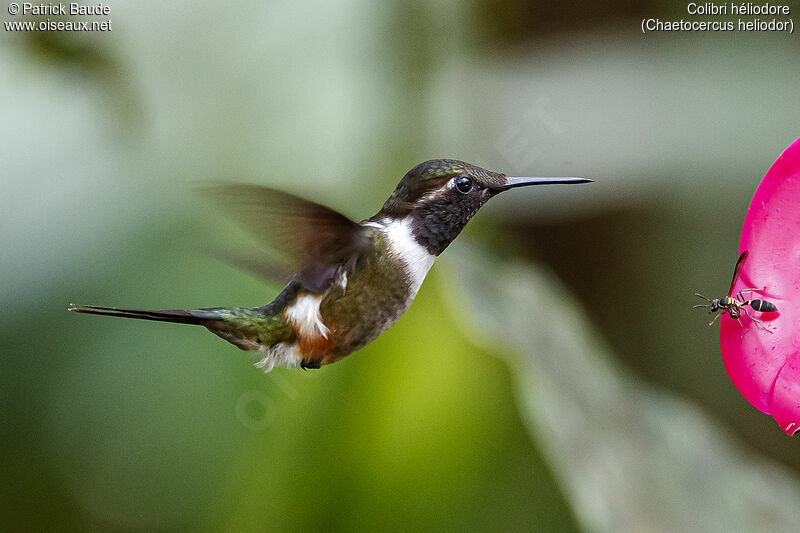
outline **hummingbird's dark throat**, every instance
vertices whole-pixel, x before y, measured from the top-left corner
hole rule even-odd
[[[434,200],[413,210],[411,214],[412,218],[412,233],[416,241],[432,255],[437,256],[443,252],[446,248],[458,235],[483,204],[491,197],[489,190],[485,190],[468,198],[464,198],[459,202],[448,202],[445,198]],[[454,191],[446,194],[460,194]]]

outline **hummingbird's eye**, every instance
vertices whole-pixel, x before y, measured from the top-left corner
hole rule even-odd
[[[461,176],[454,179],[454,185],[458,191],[463,194],[468,194],[473,188],[473,182],[469,177],[465,176]]]

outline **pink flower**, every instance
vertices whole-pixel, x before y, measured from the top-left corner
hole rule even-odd
[[[763,313],[748,308],[749,313],[764,323],[765,329],[743,314],[741,319],[743,327],[735,320],[726,315],[721,318],[720,344],[724,363],[730,378],[747,400],[764,413],[771,414],[787,434],[794,435],[800,428],[800,138],[778,158],[769,170],[755,193],[745,220],[740,245],[740,252],[749,251],[749,255],[742,268],[740,276],[734,287],[732,296],[744,288],[758,288],[761,292],[744,294],[746,299],[765,299],[775,304],[779,312]]]

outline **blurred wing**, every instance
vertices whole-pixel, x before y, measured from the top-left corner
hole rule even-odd
[[[739,277],[742,268],[746,259],[749,254],[749,251],[744,251],[740,256],[735,267],[735,268],[731,284],[728,292],[728,296],[730,296],[733,290],[735,284]]]
[[[207,253],[212,256],[222,261],[254,275],[269,281],[284,284],[294,277],[297,272],[285,264],[285,262],[278,259],[256,251],[245,253],[228,248],[214,246],[206,249]]]
[[[208,196],[236,221],[259,239],[278,251],[299,272],[295,278],[308,290],[315,292],[323,292],[342,268],[351,268],[372,245],[371,234],[368,229],[329,208],[274,189],[248,184],[231,184],[207,188]]]

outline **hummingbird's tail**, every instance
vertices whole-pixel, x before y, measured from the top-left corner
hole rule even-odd
[[[140,310],[95,306],[70,304],[67,310],[82,313],[111,316],[178,323],[198,325],[206,325],[209,320],[219,320],[219,315],[210,310],[198,310],[194,311],[178,310]]]
[[[291,348],[297,339],[295,330],[284,313],[288,305],[296,301],[300,285],[295,281],[291,281],[274,301],[260,307],[222,307],[180,310],[145,310],[70,304],[68,310],[73,312],[108,316],[204,326],[213,333],[243,350],[250,351],[264,351],[269,357],[262,366],[272,368],[275,353],[286,353],[289,358],[281,363],[299,361]]]

